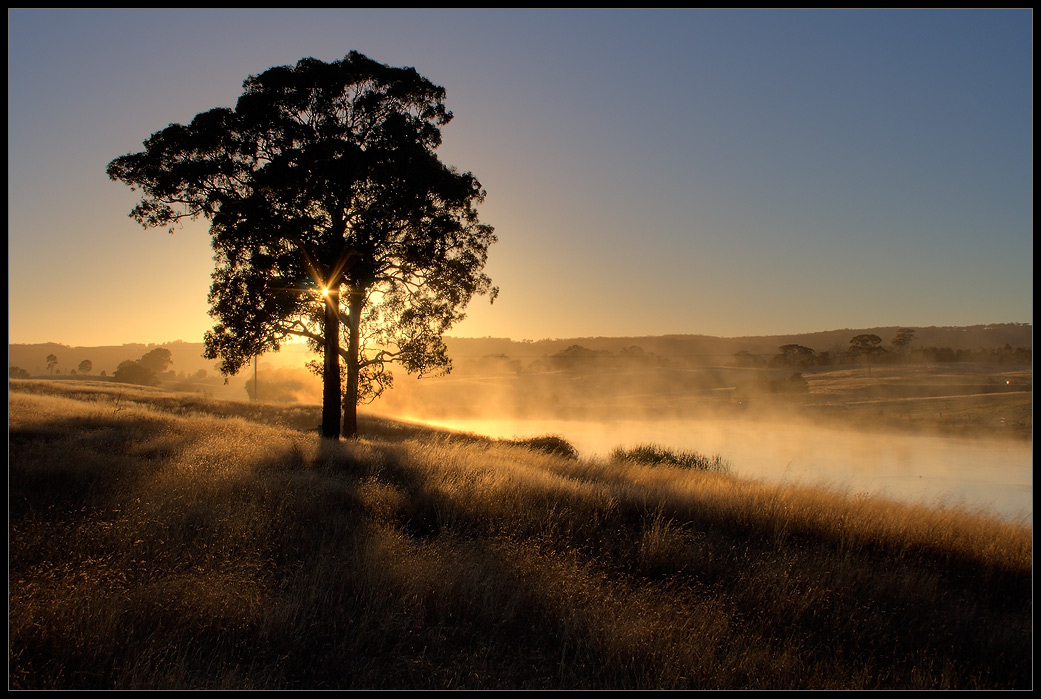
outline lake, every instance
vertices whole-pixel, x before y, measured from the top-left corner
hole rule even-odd
[[[874,434],[771,422],[722,422],[695,420],[589,422],[558,420],[497,420],[457,419],[453,420],[421,420],[427,424],[499,438],[528,437],[554,433],[567,439],[584,457],[608,455],[614,447],[653,443],[677,450],[692,450],[708,456],[718,454],[731,463],[733,473],[745,479],[838,486],[852,493],[876,494],[903,501],[966,506],[987,511],[1009,521],[1032,525],[1032,442],[979,440],[897,433]]]

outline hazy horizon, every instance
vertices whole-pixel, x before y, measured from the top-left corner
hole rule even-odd
[[[794,332],[764,333],[756,333],[728,336],[693,332],[689,333],[624,334],[612,335],[587,335],[581,336],[516,338],[505,336],[465,336],[453,333],[446,333],[445,338],[455,340],[473,340],[506,341],[514,343],[543,343],[589,339],[650,339],[672,337],[701,337],[720,340],[733,340],[818,335],[843,332],[847,331],[852,333],[877,329],[911,327],[894,324],[887,324],[868,327],[841,327]],[[150,340],[130,340],[122,342],[104,342],[93,344],[70,343],[58,340],[24,341],[14,341],[9,334],[9,345],[32,345],[53,344],[72,348],[109,347],[120,347],[126,345],[161,346],[171,344],[203,344],[202,337],[196,340],[181,338],[158,341]],[[974,328],[987,328],[1005,326],[1032,326],[1031,322],[1004,321],[953,326],[933,324],[913,327],[919,329]],[[289,339],[282,347],[305,347],[305,341],[300,339]]]
[[[330,62],[356,50],[390,66],[410,66],[447,90],[446,104],[456,117],[443,129],[442,161],[475,174],[489,194],[479,213],[498,233],[485,269],[502,292],[493,306],[479,296],[450,336],[518,339],[682,335],[738,337],[820,332],[823,328],[959,326],[1032,321],[1032,10],[53,10],[9,9],[9,342],[86,346],[199,341],[211,326],[206,299],[214,266],[205,221],[183,226],[172,235],[142,228],[127,216],[138,196],[104,174],[109,160],[138,149],[152,133],[214,107],[234,105],[245,77],[310,56]]]

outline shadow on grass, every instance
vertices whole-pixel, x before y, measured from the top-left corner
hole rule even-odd
[[[1029,687],[1032,680],[1030,609],[1031,571],[1015,571],[1004,581],[982,566],[892,542],[853,545],[794,525],[773,510],[708,509],[692,501],[648,496],[634,486],[609,491],[563,477],[480,491],[475,474],[438,460],[459,448],[464,464],[483,468],[486,458],[525,459],[520,447],[469,437],[418,437],[411,427],[373,424],[363,439],[334,442],[287,431],[259,438],[241,425],[229,430],[230,444],[207,445],[213,435],[174,417],[97,416],[19,422],[10,434],[10,610],[11,684],[15,688],[427,689]]]

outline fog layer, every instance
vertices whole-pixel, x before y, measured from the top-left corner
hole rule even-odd
[[[556,433],[570,441],[584,457],[607,456],[613,449],[650,443],[724,457],[738,476],[771,481],[826,484],[851,493],[865,493],[932,505],[960,505],[1032,524],[1032,380],[1029,366],[970,363],[914,365],[821,367],[794,373],[789,369],[723,366],[677,367],[568,365],[522,367],[502,357],[465,365],[448,377],[418,380],[400,377],[394,389],[370,407],[374,412],[504,439]]]
[[[1009,519],[1032,522],[1032,368],[1010,352],[991,354],[1008,361],[929,362],[909,360],[879,364],[840,361],[826,366],[792,366],[742,352],[718,364],[652,354],[634,346],[614,350],[593,350],[575,345],[542,357],[502,355],[456,357],[451,375],[417,379],[397,370],[393,387],[361,411],[507,439],[552,434],[567,438],[585,457],[608,455],[613,449],[650,443],[724,457],[738,476],[774,481],[826,483],[849,492],[879,494],[903,500],[981,508]],[[227,386],[206,386],[215,397],[272,402],[321,403],[321,382],[285,353],[277,365],[261,359],[258,370],[233,377]]]

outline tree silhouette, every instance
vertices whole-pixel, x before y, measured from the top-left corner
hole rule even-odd
[[[150,371],[158,375],[166,370],[169,365],[173,363],[172,354],[167,348],[156,348],[143,355],[138,361],[141,365]]]
[[[89,359],[85,359],[79,363],[78,368],[80,373],[87,374],[91,372],[93,367],[92,363]]]
[[[125,360],[118,365],[113,375],[114,380],[118,382],[123,383],[151,386],[158,386],[160,382],[154,371],[139,360]]]
[[[489,246],[496,240],[491,227],[480,223],[475,208],[486,194],[474,176],[443,165],[434,152],[441,142],[440,128],[453,117],[444,107],[444,91],[410,68],[392,68],[354,52],[331,64],[310,58],[248,77],[235,109],[218,108],[197,115],[189,125],[174,124],[150,136],[143,151],[114,159],[108,166],[109,177],[143,189],[143,198],[130,214],[145,227],[173,227],[184,219],[209,219],[216,264],[209,299],[215,326],[205,334],[205,357],[220,360],[223,374],[234,375],[258,354],[277,350],[289,336],[306,337],[314,351],[323,353],[323,436],[339,438],[342,395],[344,436],[357,434],[357,402],[367,394],[377,395],[387,383],[386,364],[396,361],[413,373],[451,369],[442,336],[459,319],[473,295],[498,293],[483,271]]]
[[[816,363],[815,349],[795,344],[787,344],[779,347],[779,354],[775,356],[773,363],[786,366],[803,368]]]
[[[915,330],[908,328],[901,328],[896,334],[890,343],[901,355],[905,360],[907,357],[907,348],[913,340],[915,335]]]
[[[58,360],[55,354],[48,354],[46,358],[46,362],[49,373],[53,374],[55,366],[58,364]]]
[[[852,357],[864,357],[867,363],[869,376],[871,373],[871,365],[874,360],[886,353],[886,349],[881,345],[882,340],[878,335],[872,334],[862,334],[851,338],[849,351]]]

